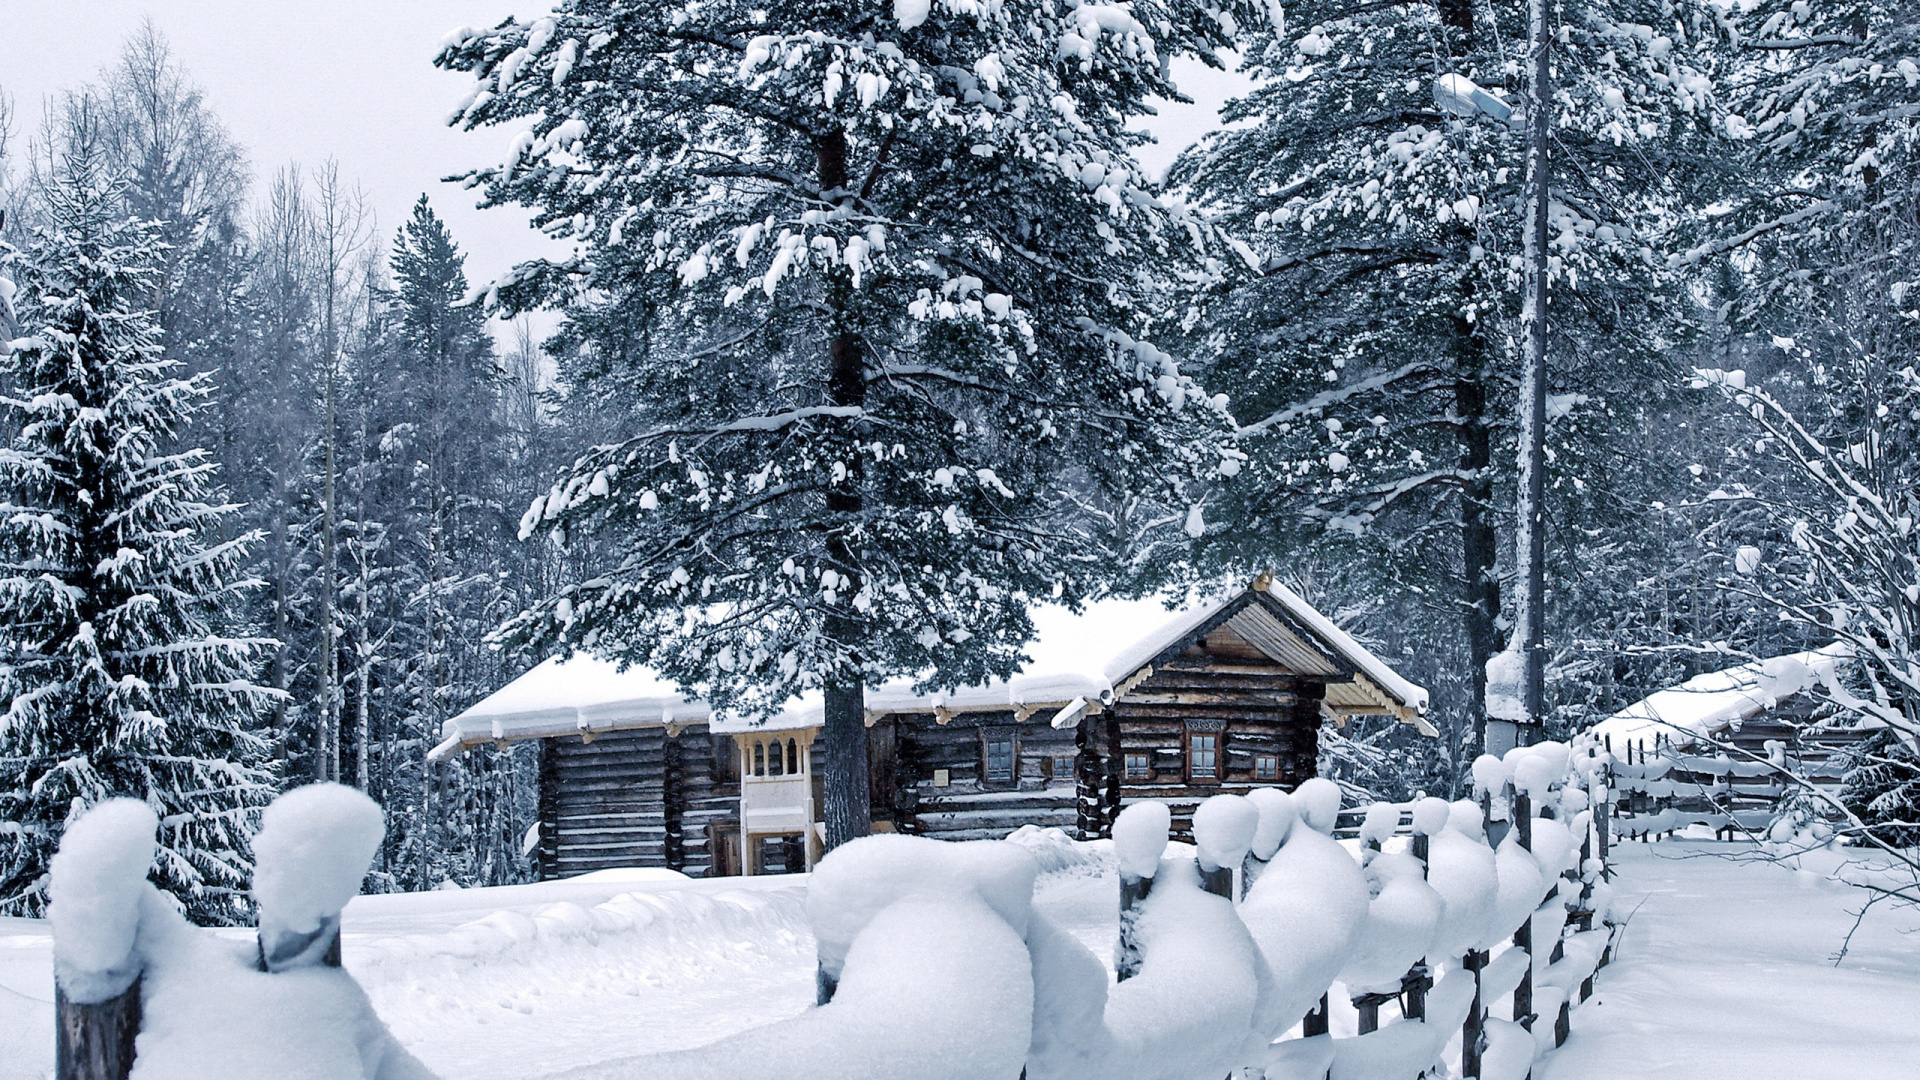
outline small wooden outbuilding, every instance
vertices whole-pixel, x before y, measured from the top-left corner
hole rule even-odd
[[[1062,827],[1086,839],[1106,834],[1119,808],[1141,797],[1169,801],[1182,835],[1193,806],[1210,795],[1271,785],[1289,788],[1316,774],[1320,725],[1360,715],[1389,715],[1434,735],[1424,718],[1428,697],[1292,592],[1264,576],[1245,590],[1174,613],[1152,602],[1106,602],[1081,614],[1042,610],[1026,674],[944,693],[915,694],[906,682],[872,688],[867,694],[870,778],[875,828],[954,839],[1002,837],[1024,824]],[[435,760],[487,741],[543,739],[538,861],[543,879],[615,866],[668,866],[701,876],[808,868],[820,851],[819,707],[800,701],[775,717],[753,720],[718,715],[645,672],[578,655],[565,663],[549,660],[447,723]]]

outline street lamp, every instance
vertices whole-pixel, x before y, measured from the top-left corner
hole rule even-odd
[[[1485,752],[1499,755],[1512,747],[1540,741],[1543,732],[1546,649],[1544,639],[1545,541],[1543,508],[1545,460],[1549,173],[1551,81],[1547,0],[1528,0],[1528,57],[1532,77],[1527,82],[1524,120],[1526,139],[1522,200],[1528,211],[1523,246],[1524,287],[1521,319],[1526,337],[1519,404],[1517,528],[1514,549],[1521,568],[1516,578],[1514,624],[1508,648],[1487,663]],[[1460,117],[1481,113],[1511,125],[1513,109],[1462,75],[1442,74],[1432,85],[1437,106]]]

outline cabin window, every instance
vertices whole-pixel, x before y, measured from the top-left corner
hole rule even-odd
[[[775,777],[783,775],[783,759],[780,741],[775,739],[769,748],[768,761],[768,771],[767,775]]]
[[[985,738],[985,758],[984,779],[988,781],[1010,781],[1014,779],[1015,750],[1013,736],[1009,734],[987,734]]]
[[[1217,780],[1220,755],[1220,733],[1216,731],[1190,731],[1187,736],[1188,766],[1189,780]]]
[[[796,741],[790,738],[787,742],[786,755],[786,770],[789,775],[795,775],[800,772],[797,745]]]
[[[1139,753],[1125,755],[1125,779],[1145,781],[1151,778],[1151,758],[1149,754]]]
[[[1052,773],[1055,778],[1070,779],[1074,777],[1076,770],[1076,756],[1070,755],[1055,755],[1052,759]]]
[[[763,742],[755,741],[753,749],[753,775],[757,777],[766,776],[765,757],[765,750]]]
[[[1277,755],[1267,754],[1257,754],[1254,758],[1254,775],[1256,780],[1277,780],[1279,775]]]

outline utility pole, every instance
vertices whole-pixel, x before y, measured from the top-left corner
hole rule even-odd
[[[1549,264],[1548,227],[1551,179],[1549,156],[1552,91],[1550,57],[1549,0],[1528,0],[1528,58],[1531,75],[1527,85],[1524,190],[1527,219],[1524,247],[1525,276],[1522,321],[1526,336],[1520,393],[1518,493],[1519,497],[1515,551],[1521,569],[1516,581],[1517,618],[1513,631],[1524,654],[1523,709],[1515,734],[1519,746],[1540,741],[1544,722],[1546,648],[1544,638],[1545,545],[1544,508],[1547,366],[1546,362]]]

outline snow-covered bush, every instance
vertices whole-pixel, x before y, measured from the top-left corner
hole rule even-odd
[[[1888,356],[1901,348],[1907,319],[1867,296],[1852,321],[1805,340],[1776,338],[1787,364],[1772,380],[1750,379],[1744,370],[1697,369],[1694,385],[1720,396],[1750,442],[1736,446],[1713,509],[1761,550],[1757,559],[1728,553],[1732,564],[1720,583],[1848,660],[1819,676],[1803,671],[1769,674],[1803,684],[1844,727],[1878,730],[1881,743],[1910,757],[1920,750],[1920,533],[1920,373]],[[1741,763],[1770,768],[1792,791],[1780,807],[1781,830],[1802,848],[1829,841],[1810,828],[1817,817],[1839,818],[1850,841],[1877,849],[1897,879],[1883,897],[1920,903],[1920,854],[1876,812],[1873,800],[1890,795],[1883,809],[1896,811],[1902,797],[1897,755],[1866,752],[1854,760],[1861,774],[1852,805],[1797,773],[1781,754]],[[1755,756],[1723,744],[1721,750],[1751,759]],[[1871,799],[1858,798],[1867,787],[1881,788]]]

